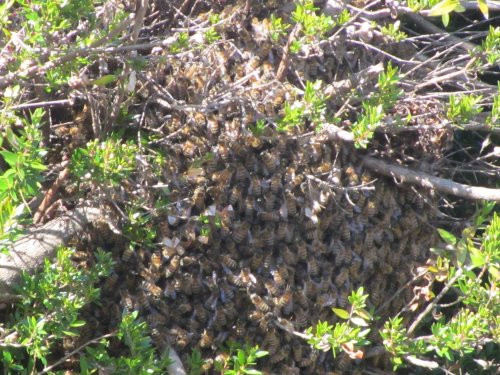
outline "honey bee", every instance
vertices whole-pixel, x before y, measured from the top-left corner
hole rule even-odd
[[[280,174],[276,173],[272,176],[270,184],[271,192],[276,195],[280,190],[282,187],[282,179]]]
[[[251,272],[249,268],[243,268],[240,272],[239,276],[238,277],[241,281],[244,286],[249,286],[256,283],[256,279],[254,275]]]
[[[229,162],[230,150],[227,143],[221,142],[220,142],[217,147],[217,152],[219,156],[224,162]]]
[[[280,221],[280,216],[279,212],[273,211],[263,211],[265,212],[260,212],[258,213],[258,217],[263,221],[273,222],[277,222]]]
[[[264,255],[262,251],[256,251],[250,260],[249,266],[252,271],[257,271],[262,265],[264,257]]]
[[[278,223],[278,227],[276,233],[276,239],[279,241],[283,241],[286,237],[288,232],[287,223],[283,222]]]
[[[242,190],[241,186],[237,185],[232,188],[229,198],[229,203],[233,206],[237,203],[241,201],[242,197]]]
[[[180,256],[176,255],[171,258],[169,263],[166,268],[165,273],[165,277],[168,278],[172,277],[178,269],[180,264]]]
[[[198,258],[194,256],[184,256],[180,261],[180,267],[185,268],[197,263],[198,262]]]
[[[273,277],[275,285],[279,288],[283,287],[285,284],[285,279],[288,275],[288,270],[287,272],[286,267],[281,267],[276,270],[271,270],[271,274]]]
[[[120,298],[120,303],[124,309],[125,309],[130,312],[135,310],[136,308],[136,304],[133,298],[130,293],[126,289],[122,288],[119,291],[121,299]]]
[[[349,269],[350,273],[353,278],[357,277],[358,274],[361,266],[362,265],[362,261],[360,257],[357,256],[352,259]]]
[[[272,211],[275,209],[276,201],[276,196],[270,191],[268,191],[265,195],[264,200],[265,198],[265,210],[268,211]]]
[[[268,172],[272,174],[276,171],[278,160],[276,156],[266,151],[267,152],[265,152],[261,154],[262,160]]]
[[[246,221],[241,223],[236,223],[234,227],[232,235],[232,239],[238,244],[242,243],[247,237],[248,235],[249,225]]]
[[[162,255],[160,251],[154,251],[151,255],[151,269],[157,271],[161,267],[162,263]]]
[[[263,265],[264,269],[270,269],[273,265],[273,256],[271,252],[268,252],[264,257]]]
[[[312,277],[317,277],[319,273],[319,266],[315,257],[311,257],[308,259],[307,266],[308,274]]]
[[[260,197],[262,194],[262,186],[259,177],[254,175],[251,179],[251,183],[250,190],[251,194],[255,197]]]
[[[303,356],[303,348],[302,344],[299,340],[295,339],[292,342],[292,350],[293,360],[297,363],[298,363],[302,360]]]
[[[139,307],[145,310],[150,308],[150,302],[147,296],[143,293],[139,293],[137,301],[138,301]]]
[[[118,283],[119,277],[117,273],[113,272],[106,280],[104,283],[103,288],[104,291],[107,292],[114,292],[114,289]]]
[[[308,323],[308,315],[303,309],[299,308],[295,310],[294,315],[293,321],[295,329],[302,329],[306,327]]]
[[[160,297],[162,292],[162,289],[156,285],[150,282],[146,281],[144,281],[142,287],[144,290],[150,293],[155,297]]]
[[[125,248],[122,255],[122,260],[125,262],[130,262],[135,253],[132,247],[128,247],[126,248]]]
[[[342,287],[347,280],[349,276],[349,269],[347,268],[342,268],[335,278],[335,283],[338,288]]]
[[[275,331],[271,330],[266,333],[264,340],[265,344],[266,342],[266,347],[269,352],[271,355],[276,352],[278,348],[280,345],[280,340]]]
[[[340,235],[342,240],[345,241],[349,241],[351,238],[351,234],[349,226],[347,222],[345,221],[343,221],[340,227]]]
[[[307,247],[305,242],[304,241],[300,241],[297,245],[297,255],[299,260],[302,261],[306,261],[307,259]]]
[[[226,254],[220,256],[221,262],[223,265],[233,270],[237,268],[238,267],[238,263],[228,255]]]
[[[265,287],[269,294],[273,296],[277,296],[280,292],[280,288],[275,282],[271,281],[265,281],[264,283]]]
[[[234,298],[234,290],[228,285],[224,283],[220,284],[221,299],[223,303],[227,303],[228,302]]]
[[[196,208],[201,211],[205,208],[205,197],[206,193],[205,188],[201,187],[197,187],[194,192],[193,197],[193,203]]]
[[[219,123],[217,119],[213,117],[211,117],[207,119],[207,128],[209,132],[209,134],[213,137],[217,136],[217,135],[219,131]]]
[[[371,249],[373,246],[375,235],[374,230],[370,229],[368,229],[365,234],[365,236],[363,246],[367,249]]]
[[[198,344],[200,347],[201,348],[209,348],[213,346],[214,340],[213,332],[210,330],[205,329],[202,333]]]
[[[289,247],[285,245],[281,252],[284,262],[289,266],[295,266],[297,263],[297,258],[296,254],[292,251],[291,251]]]
[[[294,175],[294,177],[290,179],[290,180],[287,185],[287,190],[291,191],[300,185],[301,185],[304,180],[304,178],[303,174],[297,174],[299,175]]]
[[[157,313],[152,313],[148,315],[146,319],[149,324],[153,327],[166,324],[167,320],[165,316],[161,314]]]
[[[175,286],[173,282],[167,282],[163,293],[166,298],[173,299],[175,300],[177,296],[177,292],[175,288]]]
[[[235,174],[236,179],[239,183],[243,184],[246,180],[248,175],[248,172],[245,167],[241,164],[240,163],[237,167]]]
[[[288,215],[292,216],[296,216],[297,214],[297,209],[295,197],[288,191],[285,194],[286,208],[287,206]]]
[[[275,244],[275,235],[273,230],[268,228],[267,228],[263,231],[262,236],[263,240],[266,247],[271,248],[273,248]]]
[[[254,293],[253,293],[249,295],[252,302],[256,307],[259,310],[263,312],[269,312],[271,309],[271,307],[265,302],[263,298],[258,295]]]
[[[194,314],[197,319],[200,323],[205,323],[208,319],[208,315],[205,309],[201,303],[196,303],[194,306]]]
[[[219,329],[220,329],[226,325],[227,323],[227,318],[223,308],[222,307],[218,307],[215,313],[215,318],[214,322],[216,327]]]

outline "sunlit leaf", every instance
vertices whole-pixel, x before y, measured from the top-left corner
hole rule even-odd
[[[477,249],[473,247],[469,248],[469,252],[471,260],[472,265],[476,267],[481,267],[485,264],[486,260],[484,253]]]
[[[360,326],[364,327],[368,326],[368,324],[365,319],[362,318],[357,316],[353,316],[355,317],[351,317],[350,321],[354,324],[358,326]]]
[[[443,14],[442,17],[442,22],[445,27],[447,27],[449,23],[449,19],[450,20],[449,14]]]
[[[349,317],[349,312],[345,311],[347,310],[336,308],[332,308],[332,311],[338,316],[342,319],[348,319]]]
[[[114,82],[117,80],[117,76],[110,74],[109,75],[105,75],[101,77],[91,81],[92,84],[98,86],[105,86],[110,83]]]
[[[455,245],[457,242],[457,240],[455,236],[451,233],[443,229],[438,229],[438,232],[442,239],[447,243],[451,245]]]
[[[444,0],[432,7],[429,11],[429,16],[439,16],[448,15],[457,8],[460,4],[458,0]]]

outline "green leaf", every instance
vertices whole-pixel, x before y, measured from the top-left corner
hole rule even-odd
[[[255,357],[258,358],[260,358],[268,355],[269,353],[268,351],[260,350],[259,350],[255,353]]]
[[[91,81],[92,84],[97,86],[101,86],[101,87],[105,86],[110,83],[114,82],[117,80],[117,76],[110,74],[109,75],[105,75],[101,77]]]
[[[456,248],[457,250],[456,255],[458,264],[461,266],[465,263],[467,256],[468,251],[467,247],[463,242],[459,242]]]
[[[342,319],[348,319],[349,317],[349,312],[343,309],[336,308],[332,308],[332,311],[338,316]]]
[[[3,157],[6,163],[8,163],[11,167],[15,167],[18,162],[19,158],[20,157],[16,154],[10,151],[4,150],[6,151],[1,151],[0,153]]]
[[[354,324],[358,326],[360,326],[365,327],[369,325],[363,318],[356,316],[352,317],[351,317],[350,321]]]
[[[245,374],[254,375],[261,375],[262,373],[261,371],[254,369],[243,369],[243,373]]]
[[[483,252],[482,253],[479,249],[472,247],[470,249],[469,247],[469,252],[471,260],[472,265],[479,268],[483,266],[486,262],[486,258]]]
[[[444,0],[437,4],[429,10],[429,16],[433,17],[434,16],[439,16],[448,15],[457,8],[460,4],[458,0]]]
[[[438,229],[438,232],[442,239],[447,243],[451,245],[455,245],[457,242],[457,238],[451,233],[443,229]]]
[[[445,27],[447,27],[449,23],[450,18],[449,14],[443,14],[442,17],[442,22]]]
[[[484,18],[488,19],[489,17],[488,5],[485,0],[477,0],[477,5],[479,6],[479,10],[483,13]]]

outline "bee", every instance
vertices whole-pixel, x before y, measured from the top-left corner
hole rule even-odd
[[[229,198],[229,203],[233,206],[237,203],[241,201],[242,197],[242,190],[241,186],[237,185],[232,188]]]
[[[286,265],[290,266],[294,266],[297,264],[298,258],[297,260],[297,256],[293,251],[292,252],[288,246],[284,245],[280,252]]]
[[[251,272],[249,268],[243,268],[240,272],[239,276],[238,277],[243,285],[245,286],[249,286],[256,283],[256,279],[254,275]]]
[[[216,311],[215,313],[215,317],[214,321],[215,325],[219,330],[227,324],[227,318],[226,316],[223,308],[219,307]]]
[[[144,290],[150,293],[155,297],[160,297],[162,292],[162,289],[156,285],[150,282],[146,281],[144,281],[142,287]]]
[[[261,267],[263,262],[264,256],[262,251],[256,251],[250,260],[249,266],[252,271],[256,271]]]
[[[277,296],[280,292],[280,287],[274,282],[269,280],[264,282],[265,287],[269,294],[273,296]]]
[[[299,308],[295,310],[293,320],[295,329],[302,329],[307,326],[308,322],[308,315],[303,309]]]
[[[180,256],[176,255],[172,257],[165,271],[165,277],[168,278],[172,277],[178,269],[180,264]]]
[[[295,339],[292,342],[292,350],[293,360],[297,363],[298,363],[302,360],[303,356],[303,346],[299,340]]]
[[[261,60],[259,56],[253,56],[248,62],[246,66],[246,74],[249,74],[258,69],[261,64]]]
[[[275,285],[279,288],[283,287],[285,284],[285,280],[288,275],[288,271],[287,271],[286,267],[281,267],[276,270],[272,270],[271,272]]]
[[[204,329],[204,330],[201,335],[200,340],[198,343],[198,345],[202,348],[208,348],[212,347],[214,338],[213,333],[211,330]]]
[[[224,162],[229,162],[230,150],[227,143],[221,142],[220,142],[217,147],[217,152],[219,156]]]
[[[362,265],[362,261],[360,257],[357,256],[352,259],[349,269],[350,273],[353,278],[357,277],[358,274],[361,266]]]
[[[227,303],[228,302],[234,298],[234,290],[228,285],[224,283],[220,284],[221,299],[223,303]]]
[[[347,268],[342,268],[335,278],[335,280],[334,280],[337,287],[342,287],[347,280],[349,276],[349,269]]]
[[[123,289],[121,288],[119,291],[121,299],[120,298],[120,303],[124,309],[130,312],[135,310],[136,309],[136,305],[135,301],[132,296],[128,291],[129,290]]]
[[[193,197],[193,203],[196,208],[200,211],[204,209],[205,205],[205,199],[206,193],[205,188],[201,187],[197,187],[194,192]]]
[[[167,321],[166,317],[164,315],[157,313],[152,313],[148,315],[146,319],[149,324],[154,327],[160,325],[165,325]]]
[[[118,283],[119,277],[117,273],[113,272],[106,280],[104,283],[103,288],[104,291],[107,292],[114,292],[114,289]]]
[[[175,300],[177,296],[177,292],[175,288],[175,286],[173,282],[167,282],[163,293],[166,298],[173,299]]]
[[[235,326],[235,332],[237,337],[241,338],[245,335],[247,331],[246,324],[244,320],[238,319]]]
[[[160,251],[154,251],[151,255],[151,266],[153,270],[159,270],[162,264],[162,255]]]
[[[270,252],[266,254],[264,258],[263,265],[264,269],[270,269],[273,265],[273,256],[271,252]]]
[[[305,242],[304,241],[300,241],[297,245],[297,255],[299,260],[302,261],[306,261],[307,259],[307,247]]]
[[[272,211],[275,209],[276,201],[276,196],[270,191],[268,191],[265,195],[264,200],[265,198],[265,210],[268,211]]]
[[[251,179],[250,193],[255,197],[260,197],[262,194],[262,186],[259,177],[254,175]]]
[[[293,177],[287,185],[287,190],[291,191],[300,185],[301,185],[304,180],[304,178],[303,174],[298,174]]]
[[[219,123],[217,119],[213,117],[211,117],[207,119],[207,127],[209,134],[213,137],[217,136],[217,135],[219,131]]]
[[[128,247],[126,248],[125,248],[122,255],[122,259],[124,262],[128,262],[131,260],[135,253],[132,247]]]
[[[373,246],[375,235],[374,230],[370,229],[368,229],[365,234],[365,236],[363,246],[367,249],[371,249]]]
[[[181,147],[183,155],[188,158],[192,158],[194,155],[196,151],[196,145],[192,142],[188,140],[189,141],[184,142]]]
[[[314,229],[307,231],[305,234],[306,239],[309,240],[313,240],[317,237],[317,233],[316,229]]]
[[[351,234],[349,226],[347,222],[345,221],[343,221],[340,227],[340,235],[342,240],[347,242],[348,241],[351,239]]]
[[[229,268],[233,270],[237,268],[238,264],[237,262],[228,255],[225,254],[220,256],[221,262],[224,265]]]
[[[286,208],[287,206],[288,215],[292,216],[296,216],[297,214],[297,209],[295,197],[288,191],[285,194]]]
[[[280,345],[280,340],[275,331],[273,330],[269,330],[266,334],[264,341],[267,345],[266,346],[267,349],[271,355],[276,352],[278,348]]]
[[[205,323],[208,319],[208,315],[205,309],[201,303],[197,303],[193,306],[194,314],[194,315],[200,323]]]
[[[247,237],[248,235],[249,225],[246,221],[241,223],[236,223],[234,227],[232,235],[232,239],[238,244],[242,243]]]
[[[276,173],[272,176],[270,184],[271,192],[276,195],[277,195],[280,190],[282,187],[282,179],[280,174]]]
[[[259,212],[258,216],[262,221],[271,222],[276,222],[280,221],[280,216],[279,212],[275,211],[266,211],[262,212]]]
[[[249,219],[250,221],[253,217],[254,210],[255,204],[255,199],[251,196],[247,196],[245,200],[245,217]]]
[[[273,248],[275,244],[275,235],[273,230],[268,228],[266,228],[262,234],[262,236],[265,246],[269,248]]]
[[[139,307],[145,310],[150,308],[150,302],[147,296],[143,293],[139,293],[138,297],[138,301]]]
[[[348,302],[348,293],[346,289],[344,289],[337,297],[337,305],[338,303],[339,307],[344,308],[347,306]]]
[[[180,261],[180,266],[183,268],[185,268],[197,263],[198,262],[198,258],[194,256],[184,256]]]
[[[265,152],[261,154],[262,160],[268,172],[272,174],[276,171],[278,160],[276,156],[266,151],[267,152]]]
[[[237,182],[241,183],[242,184],[246,181],[248,174],[248,172],[245,167],[241,164],[240,163],[237,167],[235,174],[235,175]]]
[[[265,302],[263,298],[258,295],[254,293],[253,293],[249,295],[252,302],[256,307],[259,310],[263,312],[269,312],[271,309],[271,307]]]
[[[308,260],[307,264],[307,268],[308,274],[312,277],[317,277],[319,273],[319,266],[317,261],[315,257],[310,257]]]
[[[280,222],[278,225],[278,227],[276,233],[276,238],[278,241],[282,241],[286,238],[289,231],[288,228],[288,224],[284,222]]]
[[[359,177],[353,166],[349,166],[345,169],[345,173],[348,181],[348,185],[350,186],[354,186],[359,184]]]
[[[369,270],[373,269],[374,265],[374,261],[373,257],[374,256],[369,253],[364,257],[363,262],[363,269],[365,270]]]
[[[191,287],[192,293],[196,295],[200,294],[203,290],[203,285],[199,277],[200,276],[196,277],[192,275],[190,276],[191,280]]]

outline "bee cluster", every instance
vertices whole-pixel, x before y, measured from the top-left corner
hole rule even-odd
[[[321,320],[336,323],[331,307],[347,308],[350,292],[363,285],[369,296],[369,305],[377,309],[411,279],[414,267],[427,259],[429,246],[435,241],[434,229],[426,223],[433,216],[435,201],[426,192],[420,193],[375,175],[364,169],[355,149],[346,144],[329,142],[317,135],[302,137],[309,129],[307,122],[284,135],[271,129],[274,120],[282,115],[284,102],[292,103],[298,92],[290,82],[281,83],[274,80],[279,59],[264,22],[253,18],[245,28],[239,22],[241,10],[232,18],[221,12],[221,19],[231,19],[223,32],[234,37],[235,44],[224,41],[210,46],[198,55],[187,53],[159,60],[157,71],[145,85],[141,95],[148,96],[143,128],[162,139],[154,145],[164,149],[167,159],[161,172],[163,185],[167,183],[170,203],[159,219],[158,241],[162,249],[131,248],[126,246],[120,249],[121,265],[102,288],[109,295],[119,294],[119,301],[106,308],[112,322],[119,321],[120,310],[139,310],[152,327],[152,336],[159,348],[170,344],[184,357],[196,347],[208,358],[227,340],[257,344],[269,352],[268,371],[284,374],[319,374],[349,367],[349,357],[341,356],[334,362],[330,353],[317,352],[290,331],[302,331]],[[332,82],[335,60],[325,49],[311,57],[293,58],[291,63],[301,76]],[[399,312],[413,296],[409,288],[391,300],[380,315]],[[168,95],[167,105],[155,102],[153,93],[159,84]],[[258,120],[264,120],[265,130],[256,126]]]
[[[159,238],[163,248],[155,250],[125,248],[121,254],[122,270],[111,276],[103,288],[105,293],[120,292],[120,305],[107,308],[117,322],[121,311],[139,309],[152,327],[154,339],[159,346],[170,345],[186,356],[194,346],[207,355],[228,339],[257,344],[270,353],[269,370],[287,374],[294,369],[302,373],[319,373],[336,368],[329,354],[314,352],[306,342],[279,328],[285,326],[299,332],[321,320],[337,321],[331,307],[347,308],[350,292],[362,285],[370,295],[369,304],[377,308],[411,278],[413,265],[427,258],[433,230],[425,225],[429,211],[421,196],[365,171],[356,159],[354,150],[345,145],[311,141],[300,146],[296,140],[282,136],[257,142],[241,128],[241,136],[234,140],[227,140],[222,122],[217,135],[207,126],[205,138],[216,151],[199,169],[194,179],[189,177],[188,167],[183,179],[172,180],[170,188],[177,198],[159,224]],[[403,292],[385,311],[398,312],[413,295]]]

